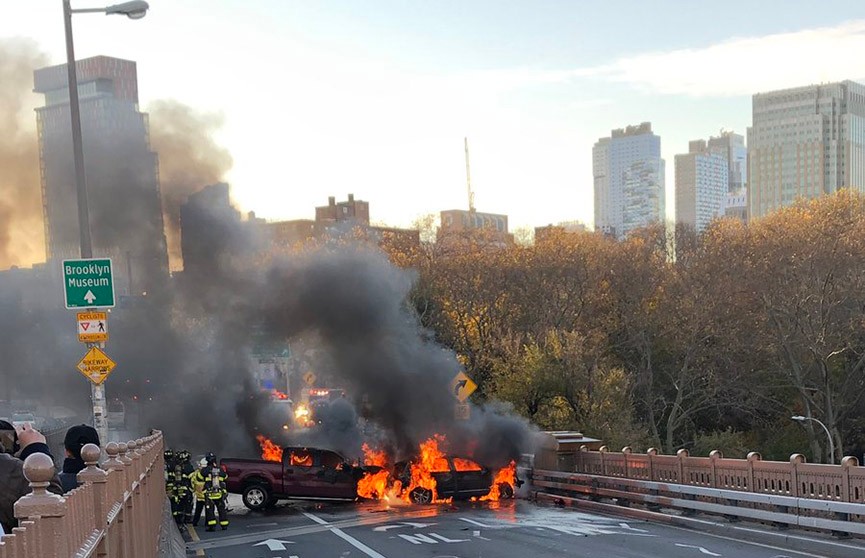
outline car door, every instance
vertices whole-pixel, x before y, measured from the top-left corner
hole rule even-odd
[[[315,474],[314,459],[314,450],[300,447],[285,447],[283,451],[284,494],[288,496],[307,497],[316,496],[318,485]]]
[[[315,454],[316,460],[315,464],[316,468],[317,487],[322,497],[355,499],[357,491],[356,482],[350,468],[346,467],[346,460],[336,452],[328,450],[318,450]]]
[[[462,497],[481,496],[488,493],[490,486],[490,472],[470,459],[453,458],[455,473],[455,478],[457,497]]]

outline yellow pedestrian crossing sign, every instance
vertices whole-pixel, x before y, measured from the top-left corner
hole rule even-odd
[[[308,371],[303,375],[303,379],[305,383],[309,386],[313,386],[316,380],[316,376],[312,371]]]
[[[466,401],[471,394],[478,388],[477,384],[470,379],[464,372],[459,372],[453,379],[450,384],[451,392],[460,402]]]
[[[88,352],[78,363],[77,368],[80,372],[92,382],[97,385],[101,385],[116,366],[116,363],[111,360],[106,354],[97,347],[93,347]]]

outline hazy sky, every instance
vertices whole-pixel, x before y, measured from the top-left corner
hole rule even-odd
[[[569,220],[592,221],[591,145],[614,128],[651,120],[667,161],[667,207],[672,216],[673,155],[687,151],[687,141],[730,129],[743,134],[750,120],[750,93],[826,81],[865,78],[865,3],[860,0],[684,2],[680,1],[496,0],[150,0],[151,12],[140,22],[94,14],[74,16],[77,58],[105,54],[138,61],[141,108],[156,99],[173,98],[199,109],[224,114],[225,123],[217,139],[231,151],[236,164],[228,177],[240,206],[268,218],[310,218],[330,194],[344,200],[348,192],[370,202],[371,219],[403,227],[422,214],[467,206],[462,138],[468,135],[477,210],[510,214],[512,228]],[[32,37],[56,64],[65,62],[61,0],[20,0],[0,2],[0,37]],[[83,0],[72,0],[75,8],[103,5]]]

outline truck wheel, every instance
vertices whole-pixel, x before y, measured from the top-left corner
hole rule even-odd
[[[508,483],[504,482],[499,484],[499,493],[501,499],[510,499],[514,498],[514,488]]]
[[[271,494],[265,505],[266,509],[271,509],[275,508],[279,500],[278,498],[272,495]]]
[[[243,489],[242,498],[244,505],[251,510],[256,510],[256,511],[264,509],[270,499],[270,490],[266,486],[259,484],[250,484]]]
[[[431,504],[433,497],[432,491],[428,489],[420,487],[417,487],[411,491],[410,495],[410,499],[413,503],[418,504]]]

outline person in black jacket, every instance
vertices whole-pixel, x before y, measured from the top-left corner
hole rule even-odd
[[[81,450],[85,444],[92,443],[100,447],[100,442],[97,431],[93,427],[82,424],[70,428],[67,432],[64,441],[66,456],[63,465],[62,471],[59,475],[59,477],[64,493],[69,492],[79,486],[76,475],[86,467],[81,456]]]
[[[17,500],[31,492],[29,484],[23,473],[23,461],[30,455],[37,453],[43,453],[53,458],[48,447],[44,436],[27,424],[16,430],[13,425],[6,421],[0,420],[0,522],[5,533],[12,533],[11,529],[18,526],[18,522],[14,515],[14,505]],[[62,494],[62,488],[56,474],[47,487],[49,491],[58,494]]]

